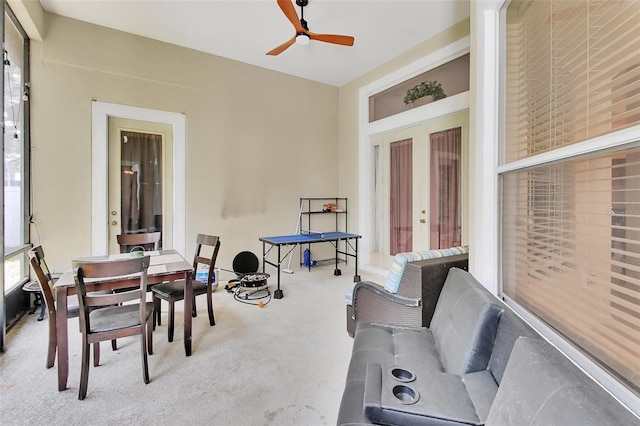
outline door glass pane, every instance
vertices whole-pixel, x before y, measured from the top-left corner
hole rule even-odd
[[[431,151],[430,178],[430,249],[450,248],[461,245],[461,199],[460,195],[461,165],[461,127],[430,134]]]
[[[122,234],[162,231],[162,162],[162,135],[124,131],[121,134],[121,230]]]
[[[394,255],[398,253],[412,251],[412,221],[413,201],[412,197],[413,185],[412,154],[413,146],[412,139],[401,140],[390,144],[390,254]]]

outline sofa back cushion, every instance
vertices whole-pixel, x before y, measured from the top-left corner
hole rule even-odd
[[[495,337],[503,307],[496,298],[492,295],[469,273],[457,268],[451,268],[437,303],[430,328],[444,368],[447,373],[460,375],[486,369],[492,352]]]
[[[423,260],[463,254],[468,254],[468,246],[461,246],[445,249],[437,249],[424,251],[408,252],[396,254],[384,285],[386,291],[395,294],[397,293],[407,263]]]
[[[505,307],[504,311],[501,316],[493,348],[488,367],[497,383],[500,384],[515,342],[521,336],[541,339],[540,335],[523,320],[509,308]]]
[[[487,419],[486,426],[499,425],[529,425],[534,426],[553,425],[640,425],[640,420],[565,357],[562,353],[545,341],[520,336],[515,344],[502,380]]]

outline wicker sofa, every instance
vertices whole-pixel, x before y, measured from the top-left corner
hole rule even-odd
[[[500,300],[488,292],[471,274],[458,268],[451,268],[438,299],[429,327],[414,327],[362,322],[357,323],[352,354],[338,417],[337,425],[385,424],[390,425],[640,425],[640,419],[615,399],[560,352],[546,341]]]
[[[388,324],[421,327],[428,327],[439,295],[450,268],[455,267],[468,270],[468,247],[454,247],[449,249],[397,254],[386,281],[383,285],[368,281],[358,282],[346,296],[346,322],[348,334],[353,337],[358,322],[378,322]]]

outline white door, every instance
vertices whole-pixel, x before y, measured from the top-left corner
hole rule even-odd
[[[384,134],[372,139],[372,175],[371,179],[372,221],[371,265],[383,268],[389,267],[395,254],[401,252],[427,250],[431,248],[445,248],[460,244],[465,240],[465,224],[467,220],[468,197],[466,193],[467,165],[468,114],[466,112],[428,121],[416,126]]]
[[[168,247],[172,246],[172,189],[172,127],[167,124],[155,123],[110,117],[108,129],[109,133],[109,199],[108,203],[109,233],[109,253],[118,253],[119,249],[116,236],[121,233],[162,232],[161,246]]]

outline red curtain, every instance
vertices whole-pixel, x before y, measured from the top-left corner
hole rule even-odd
[[[461,202],[460,198],[461,160],[461,127],[436,133],[430,134],[431,151],[430,174],[430,248],[435,249],[455,247],[461,245]]]
[[[412,213],[413,209],[412,204],[412,187],[413,181],[412,162],[412,139],[401,140],[390,144],[390,240],[390,246],[391,256],[399,253],[412,251]]]

